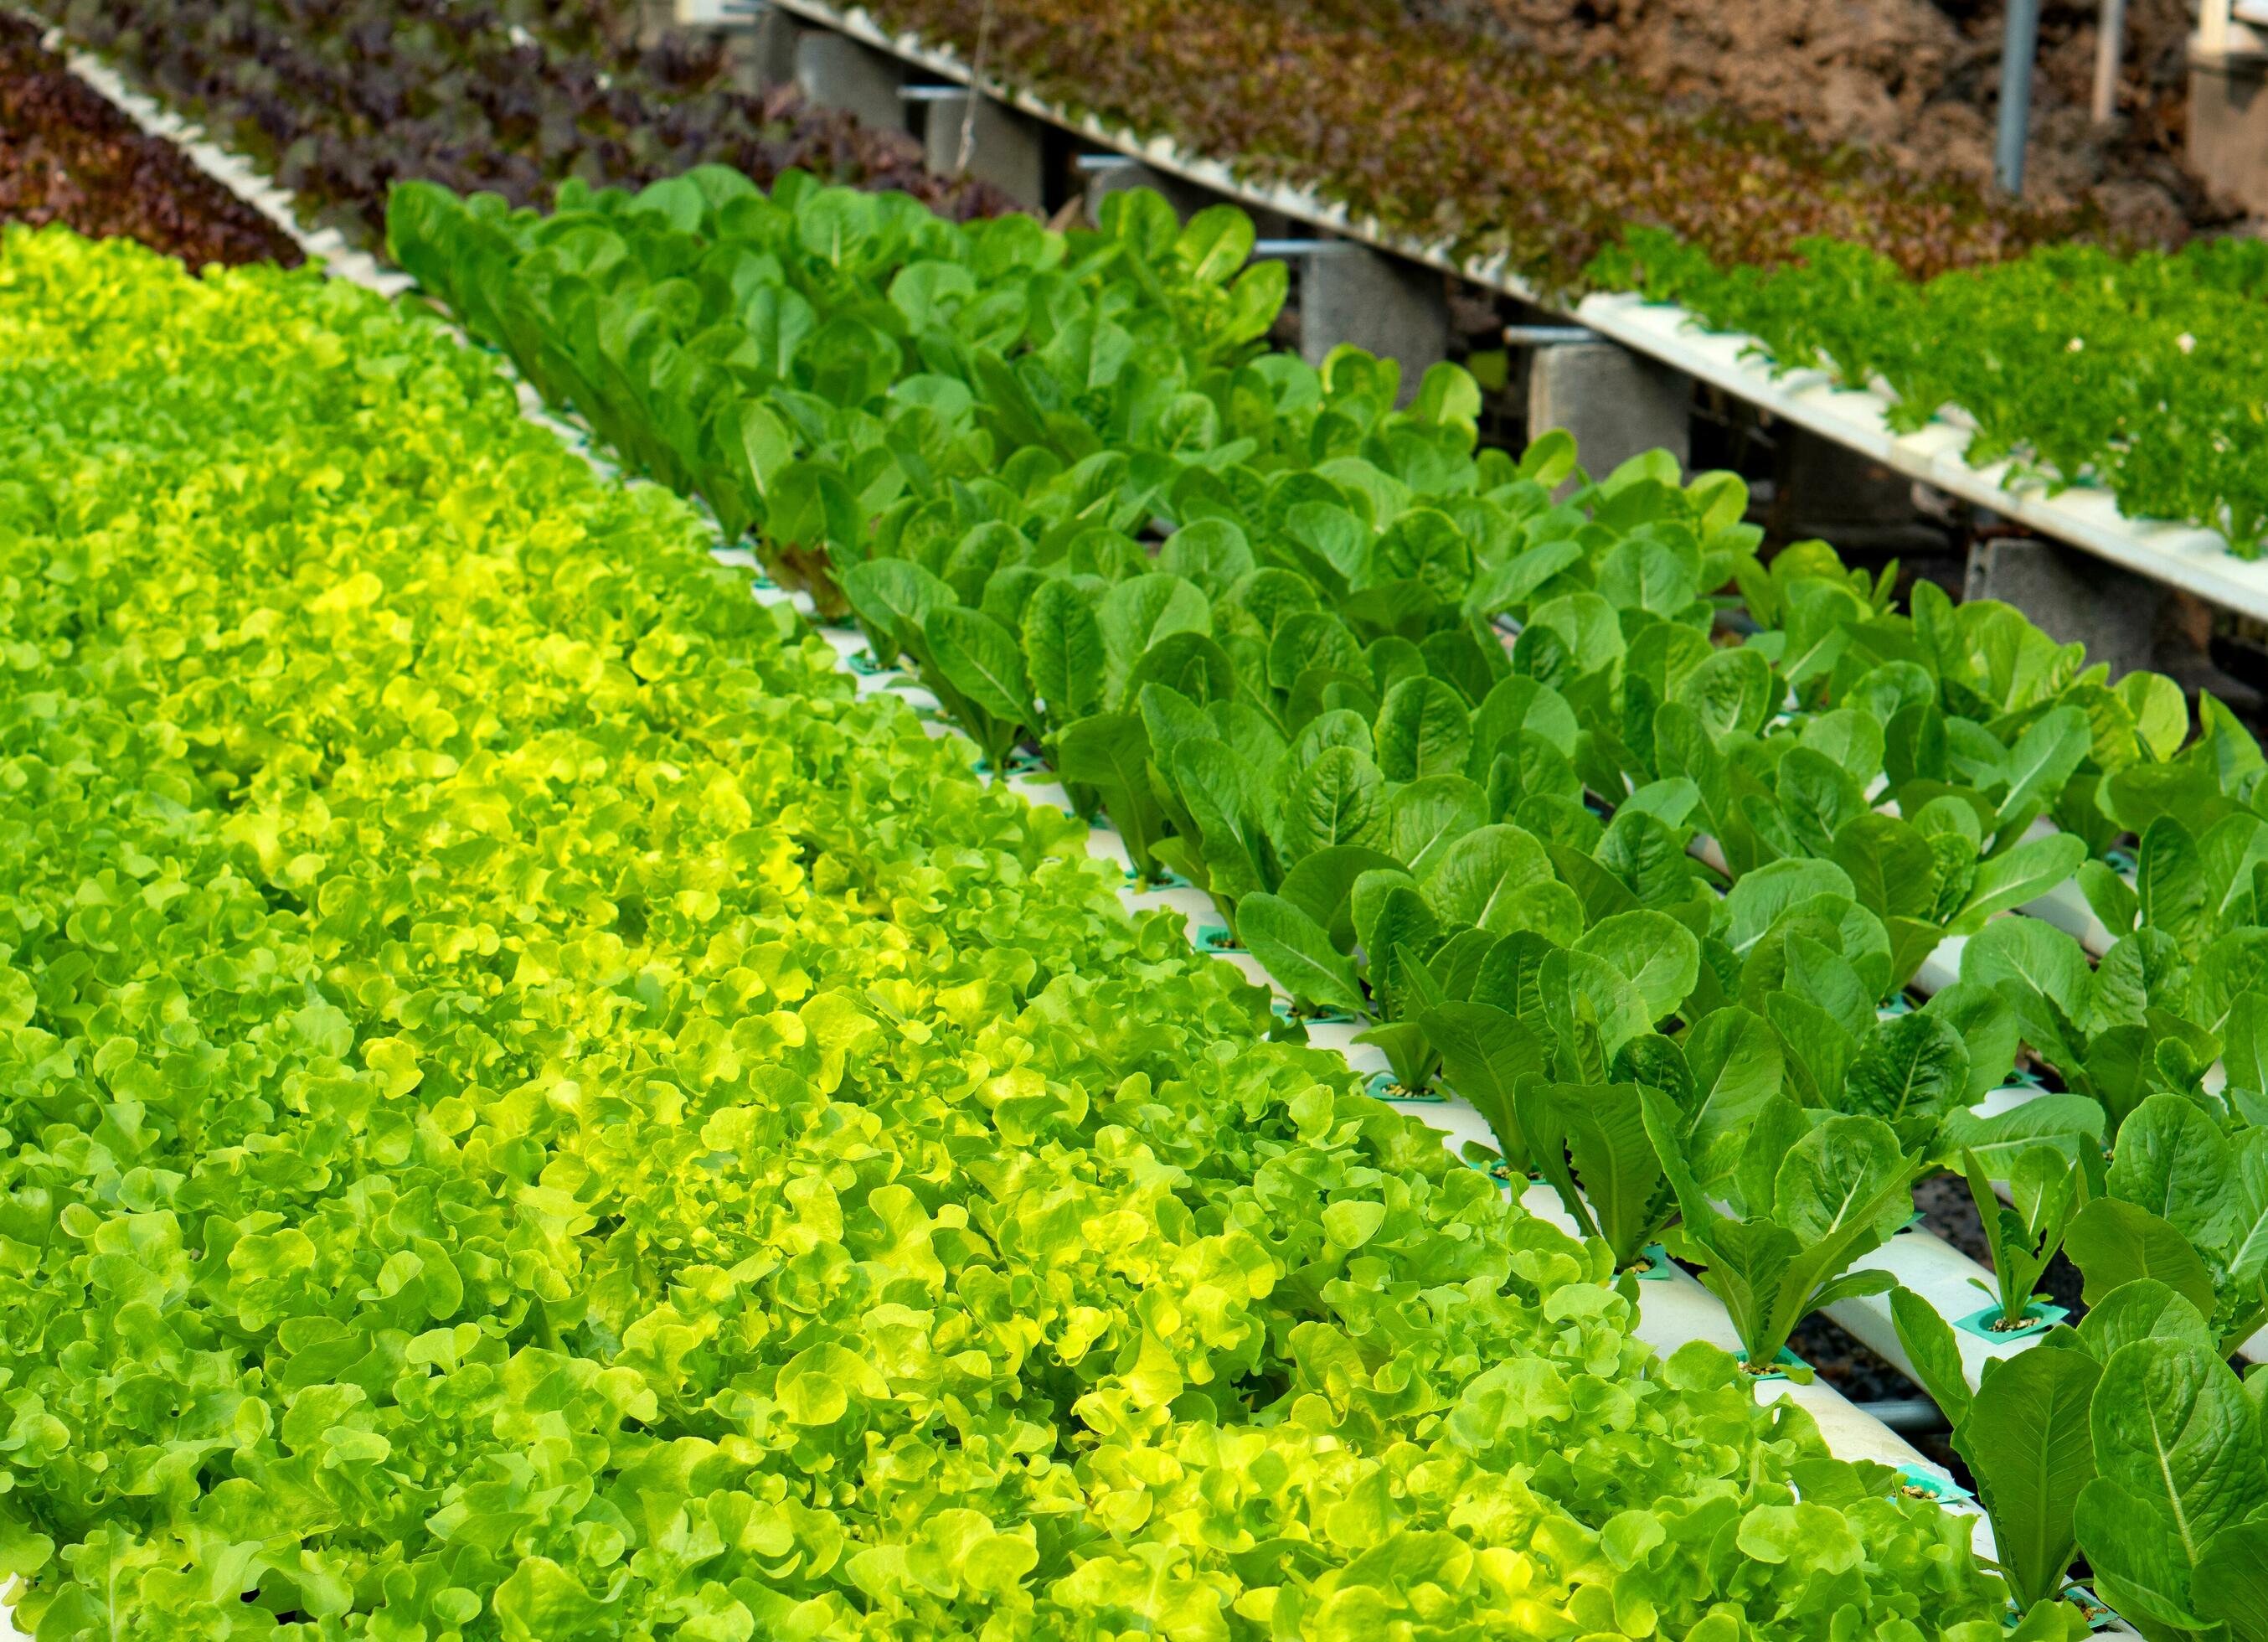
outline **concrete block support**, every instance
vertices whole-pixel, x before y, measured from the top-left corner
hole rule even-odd
[[[2268,212],[2268,58],[2250,55],[2204,53],[2193,48],[2191,55],[2188,155],[2191,167],[2217,192],[2228,194],[2253,212]]]
[[[1915,481],[1885,462],[1791,423],[1780,422],[1773,428],[1778,457],[1767,529],[1772,538],[1788,541],[1822,536],[1845,552],[1874,555],[1946,555],[1952,545],[1945,523],[1926,517],[1917,501]]]
[[[801,39],[808,32],[789,14],[775,6],[765,5],[749,20],[730,28],[725,35],[726,54],[735,87],[746,94],[760,95],[775,86],[791,84],[796,80],[798,54]]]
[[[1598,342],[1556,343],[1535,349],[1528,372],[1528,435],[1531,440],[1555,429],[1565,429],[1576,440],[1581,466],[1594,477],[1603,477],[1628,458],[1659,447],[1670,450],[1683,469],[1690,462],[1692,388],[1689,376],[1603,339]]]
[[[895,59],[850,38],[828,31],[816,30],[804,33],[796,44],[795,82],[805,97],[815,106],[837,109],[879,130],[906,130],[906,115],[900,93],[905,74]]]
[[[1045,184],[1043,131],[1038,122],[990,98],[975,97],[973,123],[970,120],[972,96],[963,92],[926,100],[925,163],[930,171],[949,177],[959,171],[964,125],[971,137],[967,170],[969,176],[999,188],[1018,203],[1036,210],[1043,204]]]
[[[2043,540],[1999,538],[1979,541],[1970,546],[1965,596],[1999,600],[2013,605],[2058,642],[2083,642],[2088,663],[2109,662],[2112,680],[2153,665],[2161,611],[2169,593],[2164,586],[2077,550]]]
[[[1113,193],[1147,188],[1161,195],[1184,220],[1215,201],[1215,196],[1183,179],[1129,158],[1123,162],[1100,164],[1085,171],[1085,189],[1090,220],[1098,220],[1102,202]]]
[[[1301,356],[1319,366],[1335,347],[1345,343],[1401,363],[1401,403],[1412,399],[1428,366],[1446,358],[1451,334],[1446,278],[1439,270],[1350,241],[1332,241],[1303,260],[1297,275]]]

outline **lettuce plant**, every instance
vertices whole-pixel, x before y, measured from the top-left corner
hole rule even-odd
[[[1989,1361],[1973,1394],[1962,1377],[1951,1329],[1920,1299],[1902,1289],[1892,1298],[1900,1338],[1926,1387],[1955,1422],[1954,1444],[1975,1475],[2017,1606],[2036,1615],[2061,1587],[2077,1554],[2086,1556],[2096,1590],[2147,1638],[2240,1642],[2265,1635],[2258,1553],[2268,1528],[2268,1446],[2259,1405],[2220,1357],[2204,1314],[2165,1283],[2139,1277],[2100,1296],[2077,1329],[2057,1328],[2029,1349]]]
[[[1644,1125],[1638,1084],[1569,1084],[1535,1079],[1523,1083],[1517,1092],[1521,1126],[1536,1171],[1550,1182],[1582,1232],[1604,1241],[1618,1271],[1643,1270],[1650,1264],[1646,1250],[1671,1221],[1674,1202],[1667,1179]]]
[[[1531,1075],[1519,1079],[1511,1104],[1518,1127],[1498,1131],[1554,1189],[1584,1232],[1604,1240],[1619,1271],[1641,1269],[1650,1263],[1646,1250],[1676,1218],[1679,1199],[1646,1114],[1649,1099],[1675,1113],[1675,1153],[1697,1172],[1714,1173],[1747,1140],[1751,1126],[1780,1093],[1782,1062],[1771,1031],[1758,1017],[1735,1006],[1710,1014],[1675,1040],[1653,1033],[1634,1037],[1617,1048],[1608,1082],[1571,1083]]]
[[[2010,1334],[2037,1325],[2032,1308],[2043,1297],[2034,1291],[2042,1275],[2062,1247],[2074,1220],[2102,1188],[2098,1158],[2079,1136],[2072,1145],[2035,1142],[2015,1151],[1999,1176],[2008,1186],[2008,1202],[1999,1198],[1995,1173],[1974,1150],[1962,1151],[1962,1167],[1988,1245],[1995,1282],[1988,1295],[1997,1313],[1989,1326]]]
[[[380,240],[390,185],[407,177],[532,203],[566,179],[635,186],[705,163],[724,164],[766,181],[798,167],[841,183],[914,193],[953,215],[999,213],[1011,203],[990,186],[926,174],[919,145],[902,131],[880,129],[806,103],[789,86],[753,96],[735,87],[735,69],[721,35],[680,31],[649,45],[650,18],[612,0],[49,0],[35,9],[148,92],[254,159],[310,213],[363,241]]]
[[[2192,1337],[2161,1335],[2128,1341],[2107,1357],[2092,1406],[2090,1423],[2096,1473],[2077,1499],[2077,1535],[2100,1592],[2148,1637],[2256,1642],[2268,1634],[2268,1417],[2218,1352]]]
[[[2120,939],[2095,968],[2075,939],[2036,919],[2005,919],[1987,926],[1963,950],[1960,972],[1964,980],[1992,988],[2015,1010],[2025,1040],[2058,1071],[2069,1090],[2099,1102],[2113,1128],[2155,1094],[2204,1100],[2204,1082],[2220,1045],[2217,1037],[2192,1017],[2191,973],[2172,938],[2146,927]]]
[[[12,11],[0,18],[0,118],[11,154],[5,193],[7,218],[29,225],[59,221],[94,238],[120,233],[182,259],[190,267],[268,259],[290,267],[304,259],[299,248],[264,216],[200,169],[177,145],[139,129],[127,115],[72,71],[65,57],[45,44],[38,24]]]
[[[2103,1369],[2083,1336],[2058,1328],[2032,1349],[1988,1360],[1974,1391],[1965,1380],[1953,1330],[1927,1304],[1900,1288],[1891,1295],[1895,1326],[1915,1372],[1953,1424],[1953,1445],[1971,1472],[1993,1528],[1998,1561],[2009,1581],[2013,1604],[2028,1615],[2052,1602],[2060,1594],[2078,1551],[2077,1507],[2080,1494],[2095,1475],[2088,1417]]]
[[[2172,1286],[2209,1320],[2223,1352],[2233,1350],[2268,1320],[2268,1130],[2245,1124],[2227,1134],[2206,1111],[2175,1094],[2155,1094],[2144,1101],[2120,1124],[2102,1197],[2086,1206],[2068,1228],[2068,1248],[2085,1276],[2089,1302],[2127,1282],[2148,1276]]]
[[[1888,1271],[1850,1271],[1850,1262],[1886,1241],[1911,1215],[1911,1185],[1926,1165],[1921,1155],[1903,1151],[1890,1126],[1873,1117],[1838,1113],[1815,1122],[1785,1098],[1767,1106],[1753,1123],[1728,1184],[1728,1204],[1720,1209],[1685,1161],[1681,1113],[1667,1096],[1650,1089],[1641,1092],[1643,1121],[1679,1206],[1680,1222],[1669,1247],[1704,1266],[1701,1281],[1724,1303],[1744,1348],[1744,1366],[1750,1374],[1771,1373],[1796,1324],[1806,1315],[1843,1299],[1887,1292],[1896,1282]]]
[[[1966,455],[1980,466],[2012,458],[2020,477],[2107,485],[2129,515],[2184,521],[2220,533],[2234,552],[2254,558],[2268,536],[2268,494],[2259,483],[2260,429],[2238,409],[2255,381],[2264,340],[2259,299],[2268,289],[2268,254],[2257,243],[2207,237],[2176,252],[2117,255],[2092,245],[2044,246],[2017,260],[1913,281],[1880,254],[1841,238],[1811,238],[1779,267],[1734,266],[1657,229],[1638,229],[1594,263],[1589,276],[1605,289],[1634,289],[1694,308],[1712,326],[1756,336],[1778,367],[1827,367],[1851,386],[1888,385],[1896,396],[1891,424],[1911,430],[1956,405],[1974,425]]]

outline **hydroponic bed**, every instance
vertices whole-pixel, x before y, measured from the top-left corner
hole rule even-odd
[[[1317,372],[1250,351],[1282,286],[1243,264],[1251,229],[1230,211],[1179,227],[1153,198],[1116,205],[1068,265],[1127,271],[1110,321],[1057,307],[1011,369],[968,351],[965,323],[1015,349],[1004,279],[1055,280],[1053,248],[1011,223],[966,235],[871,199],[799,194],[787,211],[706,174],[672,192],[570,199],[557,223],[477,214],[427,192],[402,197],[392,229],[395,254],[608,438],[735,521],[759,514],[772,566],[860,618],[870,671],[905,658],[996,765],[1046,748],[1076,810],[1100,802],[1142,879],[1170,873],[1209,890],[1223,922],[1199,937],[1248,951],[1297,1007],[1362,1014],[1390,1089],[1422,1100],[1438,1077],[1478,1111],[1503,1159],[1538,1169],[1626,1268],[1672,1220],[1756,1361],[1772,1359],[1807,1305],[1837,1305],[1957,1410],[1977,1388],[1983,1411],[1958,1439],[2005,1517],[2019,1513],[1989,1432],[2004,1398],[2079,1408],[2071,1362],[1971,1349],[2045,1334],[2027,1304],[2036,1271],[2066,1234],[2102,1305],[2126,1277],[2164,1284],[2178,1193],[2145,1157],[2214,1172],[2183,1282],[2217,1349],[2247,1340],[2263,1314],[2248,1242],[2262,1201],[2240,1179],[2257,1135],[2215,1033],[2250,1034],[2243,861],[2261,825],[2206,772],[2254,768],[2245,733],[2214,706],[2194,745],[2170,684],[2139,675],[2113,690],[2006,609],[1924,600],[1910,620],[1822,555],[1754,565],[1728,475],[1676,489],[1674,466],[1644,460],[1553,508],[1572,450],[1472,457],[1473,386],[1444,366],[1401,414],[1388,372],[1344,353]],[[1906,1184],[1940,1158],[1969,1169],[1994,1233],[1999,1309],[1968,1315],[1958,1262],[1923,1242],[1845,1276],[1911,1214]],[[786,294],[739,327],[713,302],[643,297],[622,267],[723,268],[750,255],[779,263],[827,349],[773,352]],[[614,335],[641,313],[652,380],[678,421],[622,392],[627,360],[575,320],[582,276],[548,247],[572,242],[613,266]],[[906,398],[871,367],[888,347],[829,316],[887,311],[924,366]],[[1833,1135],[1837,1211],[1806,1210],[1790,1147]],[[707,406],[673,337],[751,366]],[[1720,647],[1710,588],[1731,582],[1756,638]],[[2009,1557],[2047,1556],[2019,1581],[2051,1590],[2065,1559],[2036,1540]],[[2021,1044],[2064,1091],[2008,1083]],[[1903,1262],[1936,1304],[1883,1305]],[[771,407],[747,409],[751,374],[777,381]],[[1130,536],[1157,519],[1168,532],[1152,558]],[[2107,951],[2101,980],[2062,922]],[[1934,994],[1918,1011],[1894,1007],[1913,980]],[[2114,847],[2140,833],[2131,879]]]
[[[134,257],[18,237],[7,248],[8,353],[41,415],[13,436],[11,471],[62,470],[83,576],[18,614],[14,813],[13,1124],[41,1137],[11,1158],[19,1333],[11,1334],[11,1545],[40,1634],[177,1634],[260,1611],[315,1629],[350,1613],[547,1638],[718,1621],[946,1627],[973,1605],[1044,1635],[1159,1602],[1149,1543],[1212,1578],[1171,1599],[1360,1613],[1407,1601],[1396,1571],[1306,1577],[1185,1537],[1143,1454],[1168,1458],[1194,1504],[1213,1474],[1287,1527],[1387,1484],[1398,1431],[1491,1363],[1502,1387],[1459,1422],[1541,1453],[1520,1339],[1566,1397],[1622,1387],[1645,1431],[1719,1426],[1706,1451],[1629,1446],[1567,1406],[1569,1503],[1670,1498],[1783,1537],[1800,1523],[1782,1474],[1818,1441],[1754,1402],[1726,1356],[1690,1349],[1667,1378],[1625,1335],[1627,1304],[1583,1280],[1604,1270],[1307,1052],[1266,1043],[1266,998],[1186,950],[1171,924],[1127,925],[1069,821],[983,788],[900,706],[853,706],[824,649],[785,648],[739,579],[701,568],[699,522],[653,495],[606,491],[518,414],[483,363],[346,288],[252,276],[200,289]],[[1531,1566],[1490,1574],[1449,1529],[1456,1496],[1358,1536],[1450,1562],[1444,1593],[1513,1619],[1578,1600],[1534,1579],[1592,1533],[1532,1478],[1489,1541]],[[1877,1546],[1885,1614],[1992,1602],[1921,1507],[1851,1476],[1837,1519]],[[77,422],[153,393],[166,408],[129,470],[56,464]],[[1367,1393],[1334,1416],[1327,1363],[1404,1399],[1431,1352],[1442,1388],[1395,1416]],[[98,277],[114,297],[108,348],[47,329]],[[1124,1496],[1154,1520],[1097,1540],[1041,1527]],[[1440,1456],[1478,1480],[1513,1457],[1485,1439]],[[1455,1320],[1395,1302],[1390,1275],[1404,1261]],[[63,545],[19,510],[11,540],[45,566]],[[74,777],[71,750],[114,724],[113,757]],[[1251,1418],[1253,1397],[1314,1406],[1290,1426]],[[1379,1328],[1399,1343],[1391,1368],[1355,1368]],[[254,359],[273,388],[247,401],[232,386]],[[210,662],[180,668],[183,619]],[[850,1496],[810,1479],[851,1462]],[[944,1432],[971,1465],[934,1468]]]
[[[945,224],[907,201],[703,172],[637,195],[570,193],[549,222],[413,189],[391,225],[404,264],[608,447],[704,505],[594,475],[440,327],[313,275],[188,277],[129,248],[15,233],[0,251],[0,556],[11,560],[0,882],[15,907],[6,970],[9,1489],[0,1505],[22,1629],[48,1636],[1320,1636],[2002,1637],[2010,1590],[1974,1559],[1997,1549],[2031,1638],[2085,1634],[2060,1587],[2076,1542],[2102,1593],[2147,1636],[2258,1636],[2268,1467],[2259,1387],[2224,1366],[2268,1306],[2257,965],[2258,750],[2213,707],[2196,735],[2165,680],[2106,681],[1998,608],[1889,602],[1822,551],[1756,564],[1729,475],[1684,484],[1649,460],[1550,503],[1576,452],[1474,453],[1472,384],[1446,366],[1398,413],[1389,368],[1348,353],[1319,373],[1256,350],[1282,290],[1233,212],[1182,227],[1136,196],[1093,235]],[[1806,1372],[1750,1376],[1815,1305],[1904,1361],[1950,1414],[1992,1522]],[[1907,1219],[1918,1172],[1965,1167],[1996,1238],[1992,1296]],[[2077,1328],[2024,1316],[2039,1262],[2062,1243],[2088,1276]],[[710,567],[719,518],[771,575]]]

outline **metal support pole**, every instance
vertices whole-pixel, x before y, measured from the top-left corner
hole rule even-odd
[[[2001,188],[2012,195],[2021,195],[2030,107],[2031,79],[2037,50],[2040,0],[2008,0],[2006,11],[1996,151],[1996,177]]]
[[[1896,1431],[1906,1433],[1940,1432],[1949,1429],[1949,1421],[1937,1405],[1925,1396],[1855,1403],[1853,1407]]]
[[[2102,0],[2099,22],[2091,106],[2092,118],[2096,125],[2108,124],[2115,117],[2119,70],[2123,57],[2126,0]]]

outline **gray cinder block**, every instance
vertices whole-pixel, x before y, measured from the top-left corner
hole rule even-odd
[[[1330,241],[1303,259],[1297,271],[1301,352],[1309,363],[1320,366],[1334,347],[1347,343],[1401,364],[1401,401],[1406,404],[1414,396],[1427,368],[1446,358],[1451,336],[1446,277],[1437,270],[1350,241]]]
[[[904,131],[907,118],[900,92],[905,75],[895,59],[841,34],[816,30],[803,33],[795,47],[795,82],[805,97],[814,105],[839,110],[877,129]]]
[[[2169,590],[2164,586],[2073,548],[2038,539],[1986,538],[1970,546],[1965,592],[1969,599],[1995,599],[2013,605],[2058,642],[2085,644],[2088,663],[2108,662],[2113,680],[2153,664],[2160,612]]]
[[[967,175],[996,186],[1019,203],[1036,210],[1044,203],[1043,129],[1036,121],[990,98],[965,93],[931,98],[926,101],[925,163],[929,170],[947,177],[960,173],[964,127],[970,137]]]
[[[1659,447],[1671,450],[1683,468],[1690,464],[1691,383],[1688,376],[1609,341],[1552,344],[1536,349],[1528,373],[1528,434],[1531,440],[1554,429],[1565,429],[1576,440],[1581,466],[1594,477],[1602,477],[1628,458]]]

